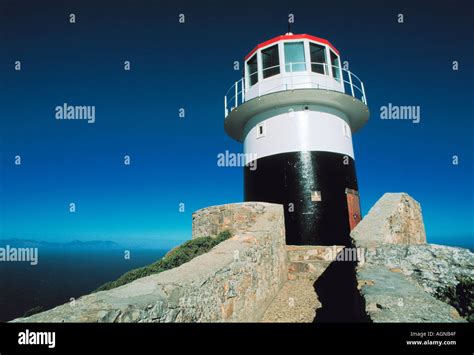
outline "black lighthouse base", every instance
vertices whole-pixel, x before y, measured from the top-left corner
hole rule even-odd
[[[245,201],[256,201],[283,204],[285,212],[286,242],[290,245],[350,245],[350,238],[351,218],[360,219],[358,196],[356,202],[356,208],[352,207],[347,196],[348,191],[357,192],[358,188],[357,184],[354,161],[351,157],[337,153],[317,151],[311,152],[293,152],[278,154],[258,159],[256,169],[252,170],[249,166],[245,167],[244,176]]]

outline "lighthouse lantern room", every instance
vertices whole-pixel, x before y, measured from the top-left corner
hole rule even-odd
[[[258,201],[282,204],[284,208],[287,244],[304,245],[350,245],[349,232],[361,220],[359,195],[355,169],[352,135],[368,121],[369,113],[363,82],[349,70],[342,69],[339,51],[328,40],[304,34],[296,35],[288,33],[257,45],[246,57],[243,77],[230,88],[225,96],[225,130],[229,136],[242,143],[247,162],[244,171],[244,200],[249,201]]]

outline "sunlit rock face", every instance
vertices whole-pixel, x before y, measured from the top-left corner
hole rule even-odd
[[[356,247],[364,250],[363,262],[359,262],[356,272],[359,291],[365,300],[366,312],[373,322],[460,322],[473,320],[474,296],[473,288],[474,272],[474,254],[466,249],[431,244],[427,245],[420,204],[405,193],[387,193],[374,205],[367,215],[352,232],[351,236]]]
[[[421,208],[420,204],[406,193],[385,193],[376,203],[355,229],[351,232],[351,236],[359,246],[370,247],[386,244],[417,245],[426,243],[426,237]]]

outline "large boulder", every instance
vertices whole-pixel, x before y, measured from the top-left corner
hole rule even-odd
[[[472,289],[474,277],[474,254],[467,249],[427,244],[420,204],[405,193],[386,193],[370,210],[364,218],[350,234],[355,246],[363,251],[364,258],[357,264],[356,275],[360,294],[365,300],[365,310],[370,319],[375,322],[455,322],[473,320],[474,297]]]
[[[358,246],[363,247],[374,247],[378,245],[385,244],[417,245],[426,243],[426,237],[421,208],[420,204],[406,193],[385,193],[370,210],[369,212],[351,233],[351,236]]]

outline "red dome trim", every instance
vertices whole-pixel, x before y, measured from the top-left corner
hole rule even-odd
[[[243,59],[246,60],[249,58],[259,49],[280,41],[298,39],[306,39],[327,45],[339,56],[339,52],[328,40],[306,34],[289,34],[285,35],[281,35],[266,41],[259,44],[250,52]]]

